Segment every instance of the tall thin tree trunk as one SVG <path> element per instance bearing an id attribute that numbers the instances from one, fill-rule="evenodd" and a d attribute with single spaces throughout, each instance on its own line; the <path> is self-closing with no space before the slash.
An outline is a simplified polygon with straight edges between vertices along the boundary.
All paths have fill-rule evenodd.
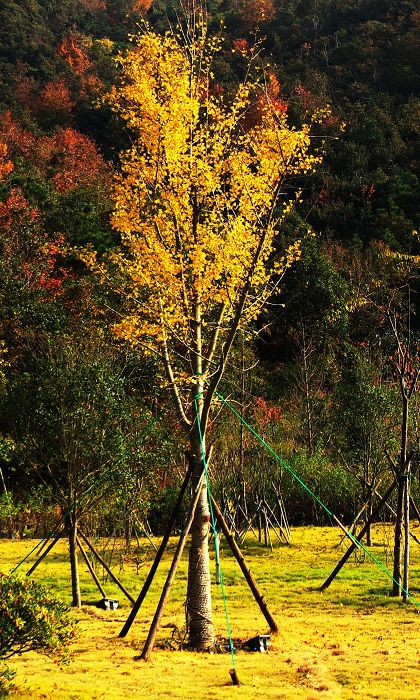
<path id="1" fill-rule="evenodd" d="M 205 650 L 214 643 L 214 634 L 212 618 L 211 585 L 209 555 L 208 547 L 210 515 L 206 486 L 204 482 L 200 495 L 191 529 L 191 541 L 189 555 L 187 604 L 187 623 L 189 634 L 189 643 L 193 649 Z M 203 471 L 203 461 L 206 455 L 205 434 L 202 429 L 201 422 L 203 407 L 202 353 L 201 322 L 201 307 L 199 295 L 197 295 L 192 330 L 195 351 L 192 355 L 192 366 L 196 380 L 192 393 L 193 419 L 190 434 L 191 456 L 193 463 L 192 478 L 193 490 L 197 487 Z"/>
<path id="2" fill-rule="evenodd" d="M 367 492 L 367 503 L 368 503 L 366 511 L 366 521 L 368 525 L 366 533 L 366 544 L 368 547 L 372 546 L 372 521 L 373 501 L 373 497 L 372 488 L 369 484 Z"/>
<path id="3" fill-rule="evenodd" d="M 406 466 L 404 497 L 404 548 L 403 571 L 403 586 L 402 597 L 404 602 L 407 602 L 408 598 L 409 577 L 410 555 L 410 481 L 409 465 Z"/>
<path id="4" fill-rule="evenodd" d="M 401 596 L 401 591 L 402 575 L 401 571 L 402 551 L 402 540 L 404 509 L 404 502 L 406 481 L 406 477 L 405 473 L 408 467 L 407 461 L 408 423 L 409 398 L 405 391 L 403 385 L 402 390 L 403 407 L 402 422 L 401 441 L 400 462 L 397 476 L 398 482 L 398 491 L 394 540 L 393 586 L 392 591 L 392 596 Z"/>
<path id="5" fill-rule="evenodd" d="M 70 559 L 72 590 L 72 605 L 77 608 L 81 607 L 81 600 L 79 576 L 77 550 L 77 517 L 74 511 L 69 514 L 67 522 L 68 526 L 68 534 Z"/>
<path id="6" fill-rule="evenodd" d="M 308 454 L 313 455 L 313 430 L 312 407 L 310 392 L 309 361 L 310 350 L 307 346 L 305 328 L 304 323 L 302 323 L 302 343 L 303 379 L 305 403 L 306 423 L 307 430 L 306 439 Z"/>
<path id="7" fill-rule="evenodd" d="M 203 650 L 211 646 L 214 642 L 214 634 L 212 618 L 211 585 L 208 543 L 210 516 L 206 488 L 204 483 L 191 528 L 191 541 L 189 555 L 188 586 L 187 601 L 187 621 L 189 633 L 189 643 L 194 649 Z M 201 453 L 195 444 L 193 474 L 193 487 L 197 485 L 203 469 L 202 460 L 196 458 Z"/>
<path id="8" fill-rule="evenodd" d="M 393 581 L 392 596 L 400 596 L 401 592 L 401 583 L 402 579 L 401 568 L 402 544 L 403 505 L 404 501 L 404 481 L 399 473 L 398 478 L 398 487 L 397 496 L 396 515 L 394 535 L 393 568 Z"/>
<path id="9" fill-rule="evenodd" d="M 366 522 L 368 525 L 366 533 L 366 544 L 368 547 L 372 546 L 372 536 L 371 519 L 373 500 L 373 496 L 372 489 L 373 479 L 371 475 L 370 463 L 371 445 L 371 437 L 369 434 L 368 439 L 368 444 L 365 443 L 364 465 L 363 469 L 364 471 L 364 480 L 366 485 L 365 494 L 365 500 L 367 504 L 366 515 Z"/>

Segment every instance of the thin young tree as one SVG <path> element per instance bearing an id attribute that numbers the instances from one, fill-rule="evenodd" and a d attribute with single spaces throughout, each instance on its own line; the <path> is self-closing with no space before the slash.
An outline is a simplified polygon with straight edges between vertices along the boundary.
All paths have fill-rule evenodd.
<path id="1" fill-rule="evenodd" d="M 409 544 L 411 461 L 412 455 L 409 449 L 410 425 L 410 403 L 415 393 L 420 372 L 419 349 L 412 340 L 410 327 L 408 331 L 406 342 L 401 338 L 397 314 L 389 309 L 387 314 L 396 342 L 397 348 L 393 361 L 393 366 L 399 388 L 402 406 L 401 421 L 400 451 L 399 460 L 392 463 L 397 480 L 398 490 L 397 497 L 394 539 L 393 586 L 392 595 L 397 596 L 401 595 L 405 603 L 408 599 L 409 569 L 409 555 L 410 551 Z M 404 533 L 404 553 L 402 549 L 403 531 Z M 403 573 L 401 573 L 401 563 L 403 563 Z"/>
<path id="2" fill-rule="evenodd" d="M 115 184 L 112 223 L 120 235 L 121 246 L 107 262 L 98 260 L 92 250 L 81 254 L 87 264 L 120 290 L 126 309 L 114 329 L 120 339 L 158 357 L 189 445 L 195 483 L 199 482 L 203 469 L 212 404 L 238 330 L 254 319 L 273 290 L 273 274 L 277 280 L 299 255 L 299 240 L 288 246 L 275 258 L 274 244 L 285 218 L 299 198 L 299 192 L 287 195 L 285 179 L 310 172 L 322 157 L 311 153 L 310 124 L 298 129 L 288 127 L 284 109 L 276 111 L 263 78 L 241 82 L 230 100 L 215 86 L 211 62 L 221 43 L 208 37 L 203 17 L 198 12 L 178 31 L 161 36 L 148 29 L 138 37 L 133 50 L 119 57 L 119 82 L 106 97 L 114 112 L 125 121 L 132 134 L 132 146 L 121 154 L 121 169 Z M 187 610 L 190 645 L 197 649 L 207 648 L 213 641 L 213 631 L 208 550 L 209 510 L 206 490 L 203 486 L 191 530 Z"/>

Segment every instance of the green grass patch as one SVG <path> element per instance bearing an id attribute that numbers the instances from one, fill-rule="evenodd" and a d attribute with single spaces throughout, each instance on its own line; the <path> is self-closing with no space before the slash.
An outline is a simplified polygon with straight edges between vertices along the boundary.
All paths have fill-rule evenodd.
<path id="1" fill-rule="evenodd" d="M 317 698 L 417 700 L 420 686 L 419 609 L 411 603 L 405 604 L 389 595 L 392 583 L 367 556 L 352 557 L 327 591 L 320 593 L 319 588 L 348 546 L 338 528 L 293 528 L 291 546 L 275 545 L 273 551 L 260 545 L 250 535 L 242 550 L 280 628 L 279 633 L 271 638 L 269 652 L 265 654 L 245 652 L 241 647 L 248 638 L 269 630 L 225 542 L 220 549 L 232 633 L 237 647 L 236 667 L 242 686 L 234 687 L 230 682 L 231 655 L 222 653 L 200 654 L 179 650 L 185 631 L 184 607 L 186 594 L 187 554 L 183 560 L 165 612 L 155 651 L 148 663 L 136 660 L 142 649 L 176 543 L 174 538 L 128 637 L 119 640 L 118 634 L 129 612 L 130 603 L 98 565 L 96 569 L 108 596 L 120 600 L 116 611 L 104 611 L 92 605 L 101 598 L 82 560 L 80 566 L 83 608 L 75 614 L 79 621 L 80 633 L 73 650 L 73 661 L 69 668 L 62 669 L 33 653 L 11 660 L 10 665 L 16 672 L 16 690 L 11 697 L 90 700 L 94 698 L 121 700 L 128 697 L 190 699 L 209 697 L 215 700 L 237 697 L 242 700 L 280 698 L 288 700 L 313 700 Z M 32 577 L 45 583 L 67 603 L 72 599 L 66 540 L 61 540 L 36 570 Z M 124 542 L 114 542 L 113 569 L 134 597 L 139 592 L 154 556 L 151 546 L 143 540 L 143 563 L 138 574 L 133 563 L 123 558 Z M 8 572 L 33 548 L 35 541 L 2 541 L 0 545 L 0 570 Z M 380 525 L 374 531 L 374 555 L 389 568 L 392 554 L 389 550 L 390 532 Z M 213 585 L 214 622 L 218 637 L 223 643 L 227 636 L 220 586 Z M 419 591 L 420 548 L 413 542 L 411 555 L 413 593 Z M 23 576 L 32 562 L 32 557 L 18 569 Z"/>

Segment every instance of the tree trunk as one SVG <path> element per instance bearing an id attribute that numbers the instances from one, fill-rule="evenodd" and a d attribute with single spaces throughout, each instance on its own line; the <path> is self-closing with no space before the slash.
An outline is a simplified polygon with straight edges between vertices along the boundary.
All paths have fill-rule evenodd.
<path id="1" fill-rule="evenodd" d="M 302 322 L 302 342 L 301 346 L 303 366 L 302 368 L 305 403 L 306 423 L 307 432 L 306 433 L 306 442 L 308 453 L 311 457 L 314 451 L 313 440 L 313 428 L 312 403 L 310 393 L 310 385 L 309 358 L 311 353 L 306 341 L 305 325 Z"/>
<path id="2" fill-rule="evenodd" d="M 405 485 L 404 480 L 399 473 L 398 476 L 398 486 L 396 512 L 394 536 L 393 567 L 393 580 L 392 596 L 401 596 L 401 585 L 402 579 L 401 568 L 402 546 L 403 516 L 403 509 Z"/>
<path id="3" fill-rule="evenodd" d="M 187 624 L 189 632 L 189 642 L 191 647 L 197 650 L 206 650 L 214 643 L 214 634 L 212 617 L 210 567 L 209 560 L 208 541 L 210 517 L 206 486 L 204 482 L 200 495 L 191 529 L 191 542 L 189 554 L 188 586 L 187 601 Z M 202 449 L 198 427 L 193 429 L 191 442 L 193 465 L 193 472 L 192 476 L 193 488 L 197 486 L 203 470 Z"/>
<path id="4" fill-rule="evenodd" d="M 367 497 L 368 505 L 366 511 L 366 520 L 367 524 L 366 539 L 366 545 L 371 548 L 372 544 L 372 523 L 373 501 L 373 495 L 371 487 L 369 485 L 368 492 L 368 499 Z"/>
<path id="5" fill-rule="evenodd" d="M 155 640 L 160 624 L 166 602 L 169 596 L 170 591 L 184 548 L 194 517 L 198 501 L 201 495 L 201 488 L 200 485 L 194 490 L 191 502 L 189 514 L 184 528 L 181 533 L 173 560 L 165 583 L 162 592 L 152 623 L 143 651 L 140 658 L 146 661 L 148 660 L 153 649 Z"/>
<path id="6" fill-rule="evenodd" d="M 400 462 L 397 475 L 398 483 L 398 491 L 394 540 L 393 586 L 392 591 L 393 596 L 401 596 L 402 575 L 401 571 L 402 549 L 402 540 L 404 509 L 404 503 L 406 482 L 407 458 L 408 428 L 408 419 L 409 397 L 403 384 L 401 389 L 403 406 L 401 432 L 401 441 Z M 406 574 L 408 578 L 408 569 Z"/>
<path id="7" fill-rule="evenodd" d="M 79 576 L 77 550 L 77 517 L 74 511 L 69 514 L 67 522 L 68 528 L 68 533 L 71 571 L 72 593 L 72 603 L 73 607 L 81 608 L 81 600 Z"/>
<path id="8" fill-rule="evenodd" d="M 404 548 L 403 571 L 403 584 L 402 597 L 404 602 L 408 601 L 409 576 L 410 560 L 410 484 L 410 480 L 409 465 L 407 465 L 405 478 L 404 499 Z"/>
<path id="9" fill-rule="evenodd" d="M 211 589 L 209 554 L 208 547 L 210 516 L 206 484 L 204 479 L 191 528 L 191 541 L 189 555 L 188 582 L 186 614 L 190 646 L 197 650 L 205 650 L 214 644 L 214 634 L 212 618 Z M 201 299 L 198 291 L 194 307 L 194 318 L 191 326 L 194 350 L 191 354 L 191 364 L 196 380 L 192 389 L 191 402 L 193 411 L 189 434 L 191 450 L 190 458 L 193 466 L 192 473 L 193 494 L 200 482 L 203 471 L 203 462 L 206 458 L 205 434 L 206 426 L 202 423 L 204 400 L 203 402 L 204 384 L 202 377 L 203 370 Z M 195 238 L 198 222 L 198 211 L 194 205 L 193 229 Z"/>

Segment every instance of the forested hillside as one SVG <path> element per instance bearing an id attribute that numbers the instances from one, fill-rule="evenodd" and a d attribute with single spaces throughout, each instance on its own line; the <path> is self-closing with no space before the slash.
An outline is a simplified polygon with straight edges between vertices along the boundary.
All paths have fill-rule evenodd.
<path id="1" fill-rule="evenodd" d="M 213 90 L 228 99 L 252 62 L 253 70 L 264 72 L 268 96 L 296 130 L 317 111 L 331 109 L 312 137 L 325 145 L 325 158 L 314 174 L 296 174 L 291 188 L 302 190 L 301 201 L 286 220 L 278 240 L 279 255 L 301 239 L 301 256 L 285 273 L 263 311 L 236 340 L 220 388 L 245 418 L 341 516 L 349 521 L 380 483 L 389 480 L 404 456 L 410 455 L 414 496 L 418 492 L 419 446 L 419 400 L 415 390 L 419 364 L 419 278 L 420 260 L 419 105 L 420 13 L 415 0 L 208 0 L 208 21 L 211 32 L 225 37 L 213 63 Z M 172 0 L 1 0 L 0 15 L 0 529 L 5 532 L 40 534 L 54 526 L 57 512 L 70 510 L 76 502 L 94 532 L 127 532 L 136 519 L 148 518 L 153 531 L 160 532 L 184 469 L 184 446 L 165 380 L 153 355 L 118 341 L 111 329 L 123 314 L 124 301 L 82 264 L 81 247 L 102 254 L 118 250 L 121 234 L 111 226 L 113 176 L 120 170 L 119 154 L 133 143 L 131 131 L 103 97 L 117 81 L 116 55 L 126 52 L 144 18 L 161 33 L 174 26 L 181 10 Z M 210 430 L 215 449 L 211 468 L 217 490 L 228 501 L 242 490 L 251 505 L 281 490 L 291 521 L 320 523 L 325 517 L 296 483 L 225 409 Z"/>

